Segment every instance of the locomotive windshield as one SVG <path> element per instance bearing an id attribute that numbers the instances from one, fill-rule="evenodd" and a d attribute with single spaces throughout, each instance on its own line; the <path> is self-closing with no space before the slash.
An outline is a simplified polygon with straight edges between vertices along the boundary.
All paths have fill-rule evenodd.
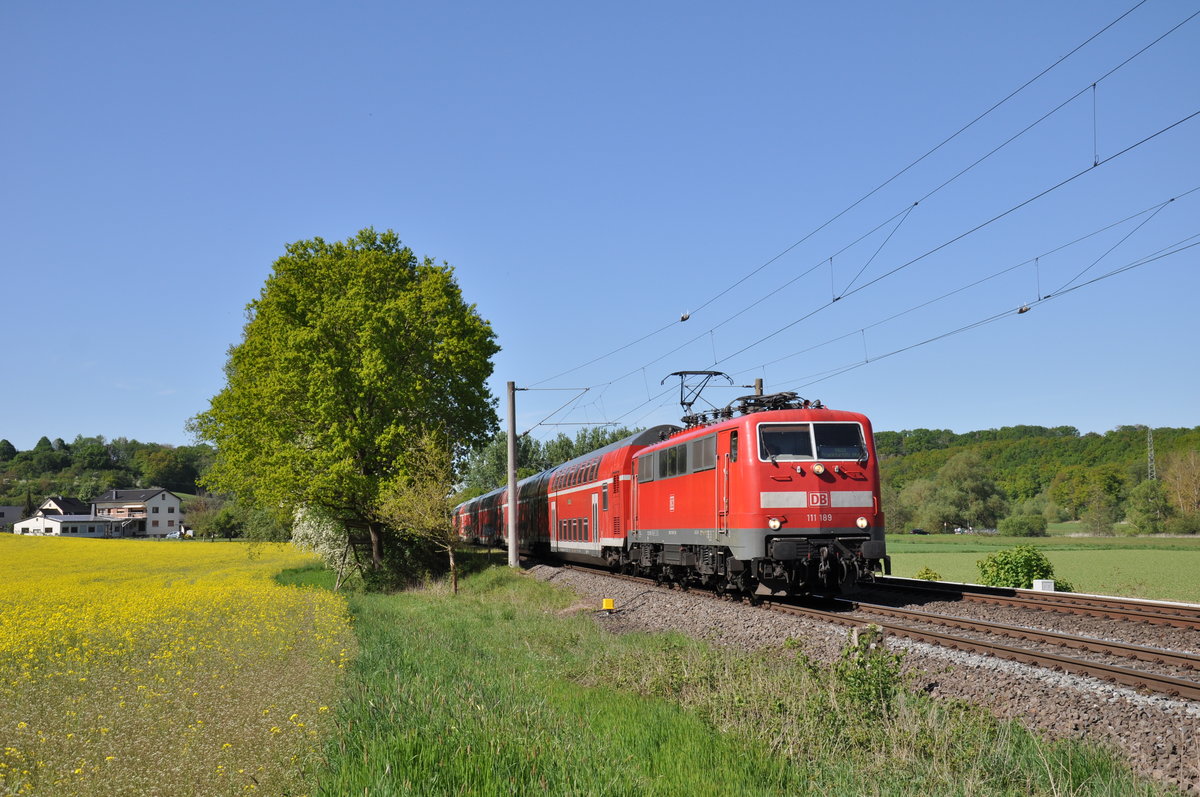
<path id="1" fill-rule="evenodd" d="M 801 424 L 764 424 L 759 426 L 759 451 L 761 460 L 810 460 L 814 459 L 851 460 L 862 460 L 866 458 L 866 449 L 863 439 L 861 426 L 856 423 L 805 423 Z"/>

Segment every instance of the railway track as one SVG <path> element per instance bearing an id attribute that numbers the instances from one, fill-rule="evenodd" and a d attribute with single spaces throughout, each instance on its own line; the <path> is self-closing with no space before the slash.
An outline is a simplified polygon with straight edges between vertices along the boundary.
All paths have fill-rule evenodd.
<path id="1" fill-rule="evenodd" d="M 1094 678 L 1149 693 L 1200 701 L 1200 683 L 1192 676 L 1200 671 L 1200 655 L 1026 627 L 834 598 L 821 607 L 766 599 L 761 605 L 769 610 L 849 627 L 875 624 L 893 636 L 961 651 L 974 653 Z M 572 565 L 568 567 L 600 573 L 610 578 L 653 584 L 653 579 L 611 573 Z M 715 594 L 697 589 L 694 594 L 721 601 Z M 1072 656 L 1059 652 L 1064 649 L 1071 651 Z M 1112 614 L 1095 615 L 1112 618 Z"/>
<path id="2" fill-rule="evenodd" d="M 959 600 L 991 605 L 1035 609 L 1044 611 L 1172 627 L 1191 630 L 1200 630 L 1200 606 L 1185 604 L 1138 600 L 1130 600 L 1073 593 L 1043 592 L 940 582 L 928 582 L 890 577 L 876 577 L 874 587 L 888 590 L 936 596 L 941 600 Z"/>

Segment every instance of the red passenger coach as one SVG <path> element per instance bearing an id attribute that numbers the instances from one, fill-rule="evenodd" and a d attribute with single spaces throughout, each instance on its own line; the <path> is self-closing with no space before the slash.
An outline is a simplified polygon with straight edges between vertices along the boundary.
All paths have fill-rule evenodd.
<path id="1" fill-rule="evenodd" d="M 885 548 L 877 464 L 870 421 L 862 414 L 828 409 L 786 394 L 742 398 L 736 410 L 728 408 L 689 428 L 660 425 L 524 480 L 519 485 L 518 533 L 521 551 L 545 558 L 594 563 L 667 581 L 751 595 L 794 595 L 815 592 L 845 592 L 891 566 Z M 462 538 L 499 541 L 507 538 L 507 488 L 503 488 L 460 505 L 454 514 Z"/>

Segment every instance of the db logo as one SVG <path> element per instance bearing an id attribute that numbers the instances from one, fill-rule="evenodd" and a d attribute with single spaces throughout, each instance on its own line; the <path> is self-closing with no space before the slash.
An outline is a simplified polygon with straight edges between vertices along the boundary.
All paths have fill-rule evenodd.
<path id="1" fill-rule="evenodd" d="M 830 502 L 830 498 L 829 493 L 817 492 L 810 492 L 808 495 L 808 504 L 810 507 L 829 506 Z"/>

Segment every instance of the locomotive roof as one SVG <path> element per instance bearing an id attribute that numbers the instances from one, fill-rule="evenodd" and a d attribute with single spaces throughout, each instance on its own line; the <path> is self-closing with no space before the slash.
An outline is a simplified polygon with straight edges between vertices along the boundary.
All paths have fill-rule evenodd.
<path id="1" fill-rule="evenodd" d="M 802 421 L 864 421 L 868 419 L 862 413 L 846 410 L 837 410 L 826 407 L 809 407 L 807 408 L 796 408 L 761 410 L 706 424 L 692 426 L 682 429 L 663 440 L 648 445 L 646 450 L 638 452 L 637 456 L 677 443 L 706 436 L 727 428 L 736 427 L 747 421 L 758 422 L 777 420 L 802 420 L 796 418 L 796 414 L 803 414 Z"/>

